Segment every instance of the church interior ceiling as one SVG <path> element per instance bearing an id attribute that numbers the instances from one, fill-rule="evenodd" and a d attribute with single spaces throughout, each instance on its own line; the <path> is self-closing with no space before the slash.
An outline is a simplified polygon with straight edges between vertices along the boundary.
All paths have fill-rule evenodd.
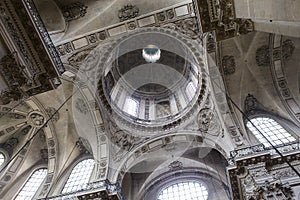
<path id="1" fill-rule="evenodd" d="M 245 9 L 231 0 L 168 0 L 164 1 L 124 0 L 3 0 L 0 6 L 0 199 L 71 199 L 158 200 L 177 199 L 181 200 L 200 199 L 211 200 L 300 199 L 300 152 L 299 148 L 300 122 L 300 38 L 295 33 L 279 34 L 282 29 L 259 31 L 263 19 L 240 16 L 238 9 Z M 40 181 L 36 189 L 26 191 L 27 184 L 33 176 L 38 176 Z M 300 23 L 296 13 L 290 21 L 283 17 L 289 23 Z M 180 195 L 175 189 L 187 187 Z M 250 13 L 252 3 L 246 0 Z M 276 14 L 272 13 L 277 24 Z"/>

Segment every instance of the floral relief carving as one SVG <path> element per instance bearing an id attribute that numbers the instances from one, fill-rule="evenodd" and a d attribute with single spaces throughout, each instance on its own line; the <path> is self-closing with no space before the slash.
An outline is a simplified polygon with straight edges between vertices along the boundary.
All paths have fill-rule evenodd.
<path id="1" fill-rule="evenodd" d="M 87 105 L 83 99 L 79 98 L 80 99 L 76 99 L 75 104 L 76 109 L 81 113 L 83 114 L 87 114 L 88 110 L 88 106 Z"/>
<path id="2" fill-rule="evenodd" d="M 75 2 L 75 3 L 68 5 L 62 8 L 63 12 L 63 15 L 66 20 L 66 21 L 70 21 L 78 19 L 82 17 L 84 17 L 87 12 L 87 8 L 89 8 L 83 4 L 79 2 Z"/>
<path id="3" fill-rule="evenodd" d="M 230 75 L 234 74 L 234 73 L 236 69 L 236 65 L 235 61 L 234 56 L 229 56 L 227 55 L 223 57 L 222 62 L 223 69 L 224 73 L 224 75 Z"/>
<path id="4" fill-rule="evenodd" d="M 128 4 L 129 5 L 126 5 L 118 11 L 118 16 L 121 22 L 123 21 L 137 17 L 139 13 L 139 8 L 137 6 Z"/>
<path id="5" fill-rule="evenodd" d="M 270 53 L 269 46 L 265 45 L 263 46 L 261 46 L 258 50 L 257 48 L 256 55 L 256 62 L 258 66 L 269 66 L 270 64 Z"/>

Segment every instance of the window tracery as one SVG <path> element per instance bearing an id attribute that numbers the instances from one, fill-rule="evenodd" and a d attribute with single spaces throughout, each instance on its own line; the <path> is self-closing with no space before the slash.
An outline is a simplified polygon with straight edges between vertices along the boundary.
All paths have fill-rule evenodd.
<path id="1" fill-rule="evenodd" d="M 62 194 L 67 193 L 78 191 L 79 191 L 86 188 L 90 178 L 92 171 L 93 170 L 95 161 L 92 159 L 85 159 L 77 164 L 72 170 L 66 183 L 62 191 Z"/>
<path id="2" fill-rule="evenodd" d="M 15 200 L 31 200 L 34 196 L 40 186 L 45 178 L 47 174 L 47 169 L 45 168 L 41 168 L 34 171 L 34 172 L 26 182 L 24 186 L 23 186 L 21 190 L 16 197 Z"/>
<path id="3" fill-rule="evenodd" d="M 276 146 L 280 146 L 288 144 L 292 142 L 296 141 L 296 138 L 284 129 L 279 123 L 272 119 L 267 117 L 255 117 L 257 118 L 252 118 L 250 121 L 252 122 L 247 122 L 246 126 L 262 144 L 266 147 L 270 147 L 271 145 Z M 260 131 L 260 132 L 255 128 L 256 126 Z"/>

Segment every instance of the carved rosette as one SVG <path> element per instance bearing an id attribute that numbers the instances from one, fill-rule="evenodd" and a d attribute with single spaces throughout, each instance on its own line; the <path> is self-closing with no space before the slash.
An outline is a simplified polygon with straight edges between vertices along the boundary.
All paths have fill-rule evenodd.
<path id="1" fill-rule="evenodd" d="M 41 112 L 37 111 L 32 111 L 34 112 L 29 113 L 27 117 L 27 121 L 31 126 L 39 128 L 40 127 L 42 127 L 45 122 L 46 121 L 44 116 Z"/>

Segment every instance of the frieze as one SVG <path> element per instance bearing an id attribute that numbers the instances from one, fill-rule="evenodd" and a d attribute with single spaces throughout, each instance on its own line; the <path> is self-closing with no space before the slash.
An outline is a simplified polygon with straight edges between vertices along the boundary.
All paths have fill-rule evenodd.
<path id="1" fill-rule="evenodd" d="M 155 20 L 154 24 L 147 25 L 147 27 L 159 26 L 163 26 L 163 25 L 171 22 L 174 23 L 172 29 L 177 26 L 181 29 L 187 27 L 186 34 L 190 35 L 195 38 L 200 35 L 196 36 L 196 30 L 197 24 L 195 23 L 194 14 L 195 13 L 191 12 L 192 4 L 182 4 L 190 8 L 189 14 L 183 17 L 177 17 L 174 8 L 165 10 L 166 11 L 160 11 L 156 13 L 152 14 L 142 15 L 144 16 L 138 16 L 134 19 L 130 19 L 122 22 L 118 26 L 126 26 L 126 33 L 139 28 L 145 27 L 138 24 L 138 20 L 149 17 L 153 16 Z M 84 36 L 89 43 L 82 48 L 88 49 L 93 46 L 94 47 L 100 43 L 111 37 L 115 37 L 109 34 L 109 28 L 105 28 L 98 31 L 98 32 L 90 34 Z M 73 45 L 73 41 L 68 42 L 58 45 L 56 48 L 59 53 L 61 57 L 67 56 L 73 52 L 77 52 Z M 179 22 L 186 19 L 185 23 Z M 193 20 L 186 20 L 190 18 Z"/>
<path id="2" fill-rule="evenodd" d="M 189 38 L 194 39 L 194 40 L 200 38 L 201 34 L 198 29 L 197 24 L 196 18 L 189 18 L 185 19 L 170 23 L 162 25 L 162 28 L 168 28 L 179 32 L 185 35 Z"/>

